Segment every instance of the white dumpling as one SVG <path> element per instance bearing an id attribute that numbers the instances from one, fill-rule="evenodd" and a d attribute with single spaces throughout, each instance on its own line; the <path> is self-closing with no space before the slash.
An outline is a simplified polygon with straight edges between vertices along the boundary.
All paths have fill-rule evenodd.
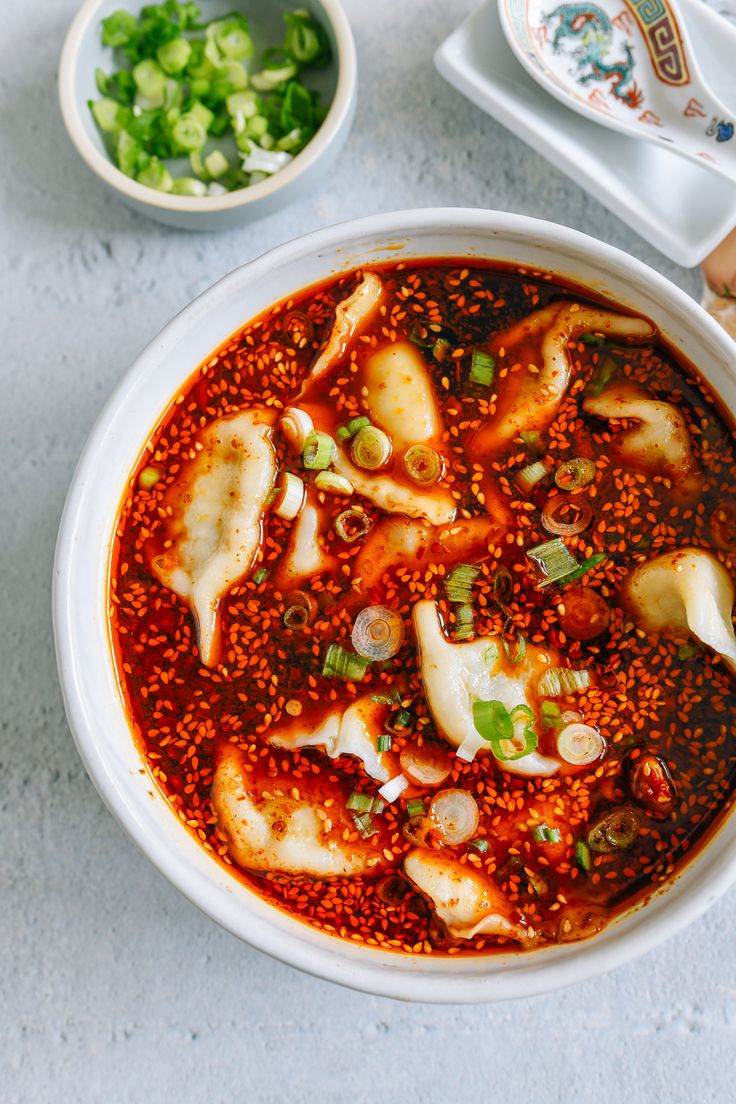
<path id="1" fill-rule="evenodd" d="M 428 898 L 437 917 L 454 938 L 471 939 L 478 935 L 502 936 L 523 943 L 528 943 L 536 938 L 534 931 L 520 922 L 518 910 L 508 901 L 492 879 L 456 859 L 421 848 L 414 848 L 404 858 L 404 872 L 417 889 Z"/>
<path id="2" fill-rule="evenodd" d="M 453 521 L 458 506 L 449 488 L 438 485 L 427 491 L 400 483 L 384 472 L 371 472 L 358 468 L 348 457 L 343 447 L 338 446 L 333 466 L 336 471 L 350 481 L 357 493 L 366 498 L 384 511 L 422 519 L 433 525 L 445 525 Z"/>
<path id="3" fill-rule="evenodd" d="M 556 662 L 552 654 L 528 644 L 525 659 L 511 667 L 513 674 L 508 673 L 501 660 L 502 646 L 500 638 L 486 636 L 469 642 L 453 643 L 445 639 L 434 600 L 421 600 L 413 606 L 413 622 L 420 655 L 421 674 L 426 700 L 438 729 L 455 748 L 463 747 L 463 754 L 470 758 L 479 751 L 491 752 L 489 743 L 478 734 L 473 719 L 473 702 L 480 700 L 501 702 L 510 713 L 517 705 L 525 705 L 534 710 L 538 681 L 548 665 Z M 536 750 L 520 758 L 502 761 L 503 770 L 527 776 L 550 776 L 560 768 L 560 761 L 542 755 Z"/>
<path id="4" fill-rule="evenodd" d="M 302 388 L 302 393 L 309 384 L 316 382 L 330 374 L 337 366 L 346 353 L 350 342 L 370 319 L 379 306 L 383 291 L 383 286 L 377 275 L 368 271 L 351 295 L 337 305 L 333 325 L 326 344 L 312 366 Z"/>
<path id="5" fill-rule="evenodd" d="M 311 729 L 298 721 L 280 730 L 269 732 L 269 743 L 279 748 L 294 749 L 306 747 L 320 747 L 333 759 L 341 755 L 350 755 L 360 759 L 367 774 L 378 781 L 384 782 L 391 778 L 392 756 L 377 750 L 378 737 L 384 731 L 381 722 L 386 712 L 385 706 L 372 701 L 369 695 L 351 704 L 344 712 L 334 711 L 328 714 L 317 727 Z"/>
<path id="6" fill-rule="evenodd" d="M 378 584 L 385 573 L 401 568 L 408 571 L 421 571 L 426 565 L 441 563 L 448 567 L 462 561 L 477 561 L 487 555 L 490 543 L 504 532 L 487 514 L 470 519 L 459 519 L 444 526 L 431 526 L 419 520 L 408 520 L 404 518 L 384 518 L 372 528 L 353 563 L 352 573 L 354 589 L 365 591 Z"/>
<path id="7" fill-rule="evenodd" d="M 306 873 L 317 877 L 357 875 L 378 865 L 380 857 L 369 841 L 362 841 L 342 803 L 336 799 L 327 808 L 294 794 L 291 781 L 277 793 L 277 783 L 268 792 L 259 794 L 249 787 L 240 754 L 233 748 L 228 748 L 222 756 L 214 776 L 211 798 L 219 831 L 227 838 L 229 851 L 237 863 L 245 869 L 296 874 Z"/>
<path id="8" fill-rule="evenodd" d="M 298 586 L 307 580 L 319 575 L 333 570 L 337 563 L 336 558 L 328 553 L 324 547 L 320 515 L 319 511 L 311 502 L 307 501 L 292 526 L 287 547 L 274 578 L 275 585 L 282 590 Z"/>
<path id="9" fill-rule="evenodd" d="M 168 495 L 167 503 L 171 510 L 170 531 L 173 545 L 152 560 L 151 569 L 156 578 L 189 604 L 196 619 L 200 653 L 204 665 L 215 666 L 219 644 L 218 608 L 220 601 L 234 585 L 248 577 L 253 567 L 262 538 L 262 520 L 267 500 L 276 476 L 276 457 L 270 436 L 275 415 L 267 409 L 253 408 L 242 413 L 216 421 L 207 428 L 200 439 L 201 450 Z"/>
<path id="10" fill-rule="evenodd" d="M 631 466 L 665 476 L 670 479 L 675 489 L 687 497 L 698 492 L 700 482 L 698 468 L 693 455 L 690 434 L 685 418 L 674 404 L 653 397 L 643 389 L 627 379 L 610 383 L 598 396 L 587 396 L 581 404 L 587 413 L 610 420 L 624 419 L 635 423 L 614 436 L 611 452 Z"/>
<path id="11" fill-rule="evenodd" d="M 501 452 L 524 431 L 544 430 L 554 418 L 568 387 L 572 367 L 567 345 L 584 333 L 595 332 L 633 342 L 641 342 L 652 338 L 655 333 L 653 325 L 643 318 L 623 315 L 569 301 L 559 301 L 534 312 L 513 326 L 494 336 L 490 346 L 492 354 L 510 368 L 521 363 L 521 372 L 509 371 L 500 390 L 495 413 L 476 435 L 472 443 L 472 451 L 477 457 L 486 459 Z"/>
<path id="12" fill-rule="evenodd" d="M 364 398 L 372 421 L 384 430 L 392 439 L 394 446 L 427 442 L 440 437 L 443 430 L 442 422 L 426 364 L 415 345 L 405 341 L 385 345 L 367 358 L 363 368 Z"/>
<path id="13" fill-rule="evenodd" d="M 688 632 L 721 655 L 732 670 L 736 673 L 736 638 L 732 618 L 736 588 L 729 572 L 713 554 L 701 548 L 685 547 L 656 557 L 637 566 L 629 575 L 624 585 L 624 598 L 633 616 L 642 627 L 650 631 L 665 630 Z"/>

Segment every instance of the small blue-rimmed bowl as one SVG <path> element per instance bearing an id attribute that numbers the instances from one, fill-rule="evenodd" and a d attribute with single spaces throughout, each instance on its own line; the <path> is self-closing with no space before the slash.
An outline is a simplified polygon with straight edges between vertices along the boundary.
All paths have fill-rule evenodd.
<path id="1" fill-rule="evenodd" d="M 256 185 L 215 196 L 192 197 L 156 191 L 124 175 L 110 159 L 87 104 L 99 96 L 95 82 L 95 69 L 112 70 L 112 50 L 100 44 L 100 21 L 125 4 L 124 0 L 84 0 L 66 36 L 60 62 L 59 91 L 62 116 L 71 139 L 88 167 L 132 208 L 163 223 L 187 229 L 206 230 L 226 229 L 263 217 L 300 198 L 330 168 L 345 142 L 354 117 L 357 83 L 357 69 L 355 45 L 349 23 L 338 0 L 309 0 L 308 8 L 326 30 L 332 47 L 332 61 L 323 69 L 310 74 L 309 84 L 320 92 L 322 102 L 330 104 L 328 114 L 312 141 L 284 169 Z M 244 11 L 257 46 L 279 42 L 283 34 L 282 13 L 295 5 L 282 0 L 200 0 L 199 5 L 204 19 L 214 18 L 235 8 Z M 128 5 L 135 15 L 141 0 Z"/>

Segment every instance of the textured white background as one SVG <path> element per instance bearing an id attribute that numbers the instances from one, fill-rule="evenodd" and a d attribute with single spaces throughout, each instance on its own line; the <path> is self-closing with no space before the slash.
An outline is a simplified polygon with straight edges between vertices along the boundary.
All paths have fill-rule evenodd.
<path id="1" fill-rule="evenodd" d="M 683 1104 L 733 1101 L 736 986 L 732 892 L 697 925 L 643 959 L 611 975 L 556 995 L 501 1006 L 454 1008 L 403 1005 L 342 990 L 277 964 L 220 931 L 165 882 L 111 820 L 84 773 L 65 723 L 55 673 L 49 610 L 52 551 L 63 498 L 83 442 L 106 396 L 138 352 L 174 313 L 223 273 L 287 238 L 340 219 L 403 207 L 443 204 L 497 207 L 564 222 L 625 248 L 695 294 L 699 280 L 669 263 L 547 163 L 445 85 L 430 64 L 434 48 L 472 8 L 472 0 L 345 0 L 358 43 L 362 90 L 356 125 L 338 167 L 321 191 L 280 215 L 230 234 L 196 236 L 165 229 L 132 214 L 89 175 L 66 139 L 56 105 L 55 76 L 62 37 L 74 10 L 74 0 L 3 0 L 0 36 L 1 340 L 0 723 L 0 1102 L 69 1104 L 177 1101 L 332 1102 L 619 1102 Z"/>

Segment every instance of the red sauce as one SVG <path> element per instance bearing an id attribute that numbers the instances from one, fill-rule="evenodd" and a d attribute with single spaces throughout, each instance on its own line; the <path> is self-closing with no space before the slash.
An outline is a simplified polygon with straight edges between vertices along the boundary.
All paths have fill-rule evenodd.
<path id="1" fill-rule="evenodd" d="M 358 375 L 366 355 L 387 342 L 424 336 L 426 359 L 446 430 L 443 448 L 460 519 L 501 509 L 513 519 L 489 548 L 474 586 L 475 633 L 523 635 L 529 644 L 557 650 L 570 667 L 591 669 L 594 687 L 557 700 L 603 734 L 608 748 L 601 762 L 535 780 L 507 773 L 489 753 L 467 764 L 454 756 L 447 786 L 469 790 L 479 805 L 478 839 L 488 842 L 485 851 L 465 844 L 447 851 L 490 878 L 543 943 L 584 937 L 673 876 L 731 803 L 736 761 L 736 684 L 720 659 L 696 645 L 640 633 L 618 604 L 617 591 L 633 565 L 683 544 L 712 548 L 733 574 L 736 556 L 709 524 L 716 510 L 733 509 L 736 461 L 731 430 L 699 374 L 660 340 L 637 347 L 571 343 L 572 383 L 538 448 L 551 471 L 576 455 L 596 461 L 596 479 L 581 491 L 592 515 L 588 527 L 565 542 L 580 562 L 599 552 L 606 558 L 576 583 L 610 609 L 608 623 L 591 637 L 564 606 L 566 593 L 553 586 L 539 590 L 525 551 L 551 538 L 541 525 L 540 509 L 556 489 L 550 477 L 521 495 L 513 476 L 533 459 L 518 439 L 490 463 L 498 500 L 490 503 L 466 449 L 520 366 L 503 365 L 489 391 L 468 386 L 472 350 L 539 307 L 560 298 L 591 302 L 591 296 L 545 275 L 450 259 L 378 268 L 386 290 L 381 317 L 353 344 L 347 361 L 308 398 L 332 429 L 363 411 Z M 422 895 L 395 876 L 410 845 L 403 833 L 409 799 L 434 792 L 415 787 L 375 818 L 377 867 L 359 876 L 329 879 L 241 870 L 234 864 L 212 808 L 209 791 L 223 746 L 236 746 L 255 790 L 291 789 L 319 803 L 324 794 L 377 791 L 356 758 L 328 759 L 320 750 L 280 751 L 267 744 L 269 731 L 297 720 L 306 723 L 367 693 L 398 691 L 411 718 L 408 730 L 391 726 L 400 707 L 385 706 L 395 753 L 411 742 L 439 739 L 421 687 L 410 610 L 420 597 L 437 601 L 451 639 L 456 621 L 445 596 L 442 550 L 431 546 L 357 597 L 350 584 L 361 541 L 346 545 L 327 524 L 327 547 L 338 568 L 308 585 L 317 612 L 306 628 L 284 628 L 285 597 L 272 582 L 292 524 L 268 515 L 258 567 L 270 573 L 262 583 L 251 578 L 232 588 L 221 607 L 222 649 L 219 666 L 208 670 L 200 661 L 189 607 L 150 575 L 150 558 L 167 539 L 166 493 L 187 469 L 204 426 L 251 405 L 289 406 L 331 327 L 335 305 L 354 288 L 357 276 L 349 274 L 279 305 L 238 332 L 196 372 L 165 414 L 130 482 L 117 525 L 111 565 L 111 631 L 121 688 L 136 740 L 159 787 L 186 828 L 235 876 L 296 918 L 354 941 L 416 953 L 496 950 L 505 941 L 488 935 L 461 942 L 448 939 Z M 617 427 L 582 413 L 581 394 L 604 360 L 684 413 L 703 476 L 698 499 L 679 503 L 664 478 L 624 468 L 611 459 Z M 404 645 L 394 659 L 371 669 L 364 683 L 346 683 L 321 677 L 323 654 L 332 641 L 348 646 L 355 613 L 368 603 L 382 603 L 401 613 L 405 627 Z M 632 847 L 589 855 L 589 871 L 581 849 L 597 819 L 610 808 L 634 808 L 641 830 Z M 677 797 L 666 816 L 632 796 L 629 778 L 641 755 L 660 757 Z M 559 827 L 559 839 L 537 841 L 532 830 L 535 823 Z M 539 751 L 554 755 L 555 729 L 539 730 Z M 310 479 L 292 459 L 275 433 L 280 464 Z M 346 506 L 345 499 L 324 497 L 328 524 Z M 150 490 L 140 486 L 139 472 L 152 466 L 161 476 Z M 375 525 L 381 512 L 362 499 L 367 516 Z M 447 340 L 434 357 L 429 343 L 435 335 Z M 396 457 L 392 472 L 399 482 L 409 483 Z"/>

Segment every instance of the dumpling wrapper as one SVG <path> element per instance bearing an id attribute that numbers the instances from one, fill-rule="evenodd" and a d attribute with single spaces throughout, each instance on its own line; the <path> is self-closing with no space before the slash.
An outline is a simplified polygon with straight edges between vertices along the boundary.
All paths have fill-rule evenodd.
<path id="1" fill-rule="evenodd" d="M 305 747 L 321 747 L 331 759 L 346 754 L 360 759 L 367 774 L 380 782 L 387 782 L 392 775 L 391 765 L 394 757 L 377 751 L 377 740 L 384 730 L 381 723 L 386 713 L 385 706 L 372 701 L 369 695 L 351 704 L 344 712 L 336 711 L 330 712 L 315 729 L 306 728 L 297 722 L 281 730 L 271 731 L 268 737 L 269 743 L 277 747 L 292 750 Z"/>
<path id="2" fill-rule="evenodd" d="M 487 460 L 502 452 L 523 432 L 544 430 L 553 420 L 569 385 L 572 365 L 566 345 L 585 333 L 596 332 L 632 342 L 644 342 L 654 337 L 656 331 L 649 321 L 640 317 L 623 315 L 569 301 L 559 301 L 532 313 L 513 326 L 494 336 L 490 344 L 490 352 L 511 369 L 517 363 L 521 364 L 521 372 L 509 372 L 500 389 L 495 413 L 476 434 L 471 444 L 471 452 L 477 459 Z"/>
<path id="3" fill-rule="evenodd" d="M 586 413 L 610 420 L 624 419 L 638 423 L 617 434 L 613 439 L 611 449 L 613 456 L 624 461 L 631 466 L 670 478 L 675 489 L 687 498 L 696 494 L 700 485 L 699 470 L 693 454 L 690 433 L 685 418 L 679 409 L 671 403 L 656 398 L 628 379 L 613 381 L 597 396 L 589 395 L 584 398 L 582 405 Z"/>
<path id="4" fill-rule="evenodd" d="M 309 385 L 326 377 L 335 369 L 347 352 L 350 343 L 364 325 L 368 322 L 379 305 L 383 294 L 383 286 L 378 276 L 369 271 L 364 274 L 361 282 L 351 294 L 337 305 L 333 325 L 325 346 L 315 361 L 302 385 L 300 394 L 304 394 Z"/>
<path id="5" fill-rule="evenodd" d="M 226 837 L 230 854 L 241 867 L 248 870 L 271 871 L 327 877 L 356 875 L 379 866 L 382 854 L 377 844 L 362 840 L 357 834 L 353 820 L 345 809 L 343 793 L 336 788 L 333 802 L 328 808 L 304 798 L 292 796 L 293 782 L 288 780 L 282 788 L 275 781 L 266 793 L 259 794 L 248 785 L 240 753 L 234 748 L 226 748 L 214 775 L 211 797 L 219 831 Z M 352 838 L 345 841 L 346 828 Z M 284 792 L 276 793 L 277 787 Z"/>
<path id="6" fill-rule="evenodd" d="M 333 465 L 334 469 L 350 481 L 357 493 L 366 498 L 387 513 L 402 514 L 408 517 L 422 519 L 433 525 L 447 525 L 453 521 L 457 508 L 457 503 L 450 490 L 439 484 L 429 490 L 425 490 L 400 483 L 383 471 L 371 472 L 358 468 L 347 455 L 343 447 L 338 445 Z"/>
<path id="7" fill-rule="evenodd" d="M 425 362 L 415 345 L 404 341 L 385 345 L 366 359 L 362 372 L 365 402 L 372 421 L 386 432 L 392 439 L 395 448 L 440 439 L 443 427 L 436 399 Z"/>
<path id="8" fill-rule="evenodd" d="M 335 570 L 337 559 L 325 550 L 321 533 L 321 520 L 319 511 L 309 499 L 304 505 L 292 526 L 287 547 L 274 577 L 274 585 L 282 590 L 297 586 L 318 575 Z"/>
<path id="9" fill-rule="evenodd" d="M 469 939 L 479 935 L 502 936 L 526 945 L 535 939 L 535 931 L 517 921 L 518 911 L 506 898 L 493 880 L 472 867 L 446 855 L 416 847 L 408 852 L 404 860 L 404 871 L 409 880 L 430 902 L 437 917 L 454 938 Z"/>
<path id="10" fill-rule="evenodd" d="M 499 700 L 509 712 L 522 703 L 534 710 L 537 699 L 536 689 L 539 679 L 549 665 L 556 665 L 554 654 L 528 644 L 525 658 L 513 667 L 513 676 L 505 672 L 501 657 L 503 653 L 501 638 L 487 636 L 463 643 L 452 643 L 445 639 L 434 600 L 421 600 L 413 606 L 413 622 L 420 655 L 421 675 L 427 703 L 437 726 L 449 743 L 470 755 L 482 751 L 492 753 L 489 743 L 477 732 L 473 718 L 473 703 L 477 700 Z M 535 750 L 522 758 L 498 761 L 502 770 L 526 776 L 551 776 L 561 765 L 558 760 L 544 756 Z M 489 647 L 495 645 L 497 656 L 489 655 Z"/>
<path id="11" fill-rule="evenodd" d="M 732 618 L 736 588 L 729 572 L 713 554 L 701 548 L 686 547 L 656 557 L 635 567 L 624 583 L 623 598 L 633 617 L 647 631 L 668 630 L 689 633 L 721 655 L 732 671 L 736 674 L 736 638 Z"/>
<path id="12" fill-rule="evenodd" d="M 490 517 L 484 515 L 470 519 L 459 519 L 444 526 L 430 526 L 420 520 L 401 518 L 383 518 L 371 529 L 353 563 L 353 587 L 362 593 L 377 585 L 385 574 L 399 568 L 420 571 L 428 564 L 443 563 L 447 568 L 462 561 L 475 562 L 487 556 L 490 543 L 504 532 Z"/>
<path id="13" fill-rule="evenodd" d="M 173 511 L 169 529 L 174 543 L 151 561 L 151 571 L 158 580 L 190 605 L 197 624 L 199 649 L 205 666 L 216 665 L 219 641 L 218 605 L 233 586 L 247 578 L 253 568 L 262 537 L 262 520 L 267 500 L 276 476 L 277 462 L 270 435 L 275 415 L 267 409 L 252 408 L 239 414 L 213 422 L 200 437 L 202 449 L 168 494 L 168 503 Z"/>

